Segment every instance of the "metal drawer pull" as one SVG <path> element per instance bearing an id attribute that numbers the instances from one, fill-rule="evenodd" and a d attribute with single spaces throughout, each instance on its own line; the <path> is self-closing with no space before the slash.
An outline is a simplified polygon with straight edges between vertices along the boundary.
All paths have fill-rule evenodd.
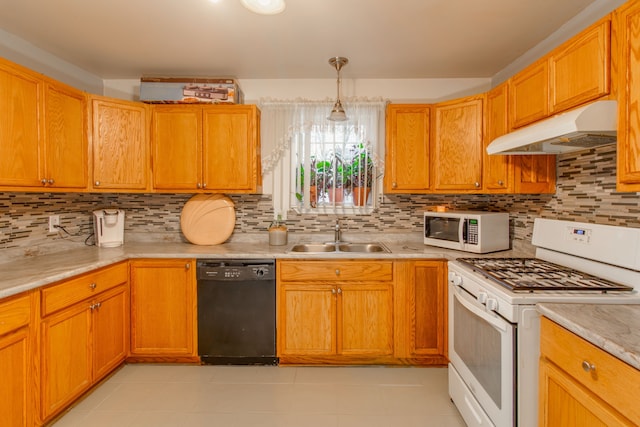
<path id="1" fill-rule="evenodd" d="M 336 269 L 335 272 L 336 275 L 340 275 L 340 270 L 338 269 Z"/>
<path id="2" fill-rule="evenodd" d="M 596 370 L 596 366 L 592 364 L 585 360 L 585 361 L 582 362 L 582 367 L 585 372 L 593 372 Z"/>

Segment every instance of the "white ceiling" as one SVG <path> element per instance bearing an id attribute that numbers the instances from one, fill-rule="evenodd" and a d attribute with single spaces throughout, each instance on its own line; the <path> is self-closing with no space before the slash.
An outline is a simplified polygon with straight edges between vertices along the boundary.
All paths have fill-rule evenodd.
<path id="1" fill-rule="evenodd" d="M 0 0 L 0 28 L 103 79 L 136 79 L 144 75 L 234 77 L 241 79 L 266 79 L 333 78 L 336 72 L 327 63 L 328 57 L 345 56 L 351 61 L 343 70 L 344 78 L 426 78 L 491 77 L 548 36 L 595 0 L 286 0 L 287 8 L 282 14 L 271 16 L 258 15 L 245 9 L 238 0 L 221 0 L 217 5 L 207 0 Z"/>

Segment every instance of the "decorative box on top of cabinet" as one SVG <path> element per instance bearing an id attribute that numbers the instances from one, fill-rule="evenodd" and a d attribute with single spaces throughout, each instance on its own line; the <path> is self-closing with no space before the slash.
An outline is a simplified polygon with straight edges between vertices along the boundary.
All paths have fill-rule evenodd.
<path id="1" fill-rule="evenodd" d="M 0 188 L 21 191 L 79 191 L 87 188 L 88 172 L 87 149 L 87 106 L 86 96 L 83 92 L 45 77 L 5 60 L 0 59 L 0 107 L 3 113 L 0 119 Z"/>
<path id="2" fill-rule="evenodd" d="M 153 160 L 153 188 L 157 191 L 170 191 L 242 193 L 256 193 L 261 191 L 260 152 L 260 110 L 254 105 L 153 105 L 152 132 Z"/>

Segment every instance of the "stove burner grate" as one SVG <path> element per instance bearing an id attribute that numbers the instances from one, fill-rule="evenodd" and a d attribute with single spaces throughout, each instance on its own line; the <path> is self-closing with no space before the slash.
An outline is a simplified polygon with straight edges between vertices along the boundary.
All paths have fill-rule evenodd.
<path id="1" fill-rule="evenodd" d="M 549 262 L 534 258 L 458 258 L 457 261 L 467 265 L 475 271 L 509 289 L 516 292 L 555 291 L 597 291 L 601 292 L 618 291 L 632 291 L 632 287 L 619 284 L 585 273 L 566 267 Z"/>

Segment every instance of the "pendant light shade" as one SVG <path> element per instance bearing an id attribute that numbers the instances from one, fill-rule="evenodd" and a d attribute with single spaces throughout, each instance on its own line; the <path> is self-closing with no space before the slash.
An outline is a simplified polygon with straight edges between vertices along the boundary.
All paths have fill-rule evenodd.
<path id="1" fill-rule="evenodd" d="M 344 66 L 348 63 L 348 59 L 344 57 L 334 57 L 329 59 L 329 64 L 335 68 L 337 72 L 337 99 L 334 105 L 328 118 L 328 120 L 333 121 L 346 121 L 347 117 L 344 109 L 341 102 L 340 97 L 340 87 L 341 85 L 340 72 L 343 66 Z"/>
<path id="2" fill-rule="evenodd" d="M 286 5 L 284 0 L 241 0 L 241 3 L 248 9 L 258 14 L 271 15 L 280 13 L 284 10 Z"/>

